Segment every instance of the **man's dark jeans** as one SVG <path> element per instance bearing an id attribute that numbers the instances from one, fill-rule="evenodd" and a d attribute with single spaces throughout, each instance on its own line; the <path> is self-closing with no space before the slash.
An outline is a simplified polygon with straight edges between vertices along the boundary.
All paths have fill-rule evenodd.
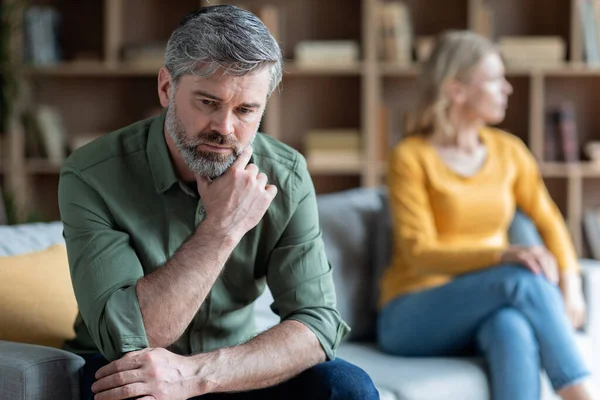
<path id="1" fill-rule="evenodd" d="M 379 399 L 379 395 L 368 375 L 360 368 L 340 359 L 336 359 L 318 365 L 307 370 L 295 377 L 274 387 L 247 392 L 231 394 L 211 394 L 194 398 L 200 400 L 302 400 L 306 399 L 317 400 L 374 400 Z M 86 364 L 83 370 L 81 382 L 82 388 L 82 400 L 93 400 L 93 394 L 91 390 L 91 385 L 95 381 L 94 376 L 97 370 L 108 363 L 99 353 L 98 355 L 86 357 Z"/>

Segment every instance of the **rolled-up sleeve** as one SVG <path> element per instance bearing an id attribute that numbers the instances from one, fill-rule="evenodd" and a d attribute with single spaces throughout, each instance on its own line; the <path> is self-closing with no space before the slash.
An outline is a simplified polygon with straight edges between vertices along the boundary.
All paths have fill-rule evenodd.
<path id="1" fill-rule="evenodd" d="M 334 359 L 339 342 L 350 330 L 348 326 L 341 318 L 336 308 L 336 299 L 331 267 L 327 260 L 319 224 L 315 191 L 303 158 L 299 156 L 298 166 L 290 199 L 293 212 L 278 244 L 272 253 L 268 264 L 267 281 L 274 298 L 273 309 L 283 320 L 296 320 L 307 326 L 317 337 L 329 360 Z"/>
<path id="2" fill-rule="evenodd" d="M 130 243 L 129 235 L 117 229 L 108 207 L 95 189 L 85 179 L 84 175 L 74 167 L 65 164 L 61 172 L 59 186 L 59 203 L 61 218 L 63 222 L 72 282 L 81 315 L 97 347 L 108 360 L 119 359 L 124 353 L 145 348 L 149 346 L 136 293 L 136 283 L 144 274 L 140 261 Z"/>

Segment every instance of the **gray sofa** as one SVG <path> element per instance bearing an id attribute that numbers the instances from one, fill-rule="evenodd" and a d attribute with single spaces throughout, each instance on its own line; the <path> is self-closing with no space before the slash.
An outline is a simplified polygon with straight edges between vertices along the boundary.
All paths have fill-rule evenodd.
<path id="1" fill-rule="evenodd" d="M 390 256 L 390 226 L 385 192 L 377 189 L 356 189 L 318 197 L 320 221 L 329 258 L 334 270 L 339 311 L 353 329 L 349 337 L 340 347 L 338 356 L 358 365 L 370 373 L 384 400 L 423 400 L 446 399 L 477 400 L 490 399 L 486 369 L 480 359 L 406 358 L 389 356 L 378 351 L 374 343 L 378 277 Z M 82 359 L 69 353 L 50 348 L 0 341 L 0 399 L 42 400 L 47 399 L 78 399 L 78 371 L 84 363 Z M 593 261 L 582 261 L 585 274 L 585 285 L 589 306 L 589 317 L 585 332 L 578 335 L 579 343 L 589 361 L 600 361 L 600 291 L 590 290 L 594 287 L 600 288 L 600 267 Z M 61 241 L 59 223 L 18 228 L 0 227 L 0 255 L 33 250 Z M 256 301 L 257 323 L 263 330 L 279 321 L 269 308 L 272 297 L 267 292 Z M 557 398 L 550 391 L 547 380 L 543 378 L 544 400 Z M 592 364 L 593 371 L 599 370 Z"/>

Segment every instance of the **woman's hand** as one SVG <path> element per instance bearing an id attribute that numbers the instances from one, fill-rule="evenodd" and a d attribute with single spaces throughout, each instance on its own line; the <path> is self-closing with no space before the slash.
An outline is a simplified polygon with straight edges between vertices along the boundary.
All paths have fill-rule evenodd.
<path id="1" fill-rule="evenodd" d="M 572 325 L 575 329 L 581 328 L 584 324 L 586 319 L 586 305 L 582 290 L 581 278 L 579 274 L 571 272 L 561 274 L 560 287 L 563 295 L 565 306 L 565 310 Z"/>
<path id="2" fill-rule="evenodd" d="M 552 284 L 558 284 L 559 280 L 558 268 L 556 260 L 552 254 L 543 246 L 531 246 L 511 245 L 503 254 L 501 258 L 501 263 L 516 263 L 524 266 L 536 274 L 543 274 Z"/>

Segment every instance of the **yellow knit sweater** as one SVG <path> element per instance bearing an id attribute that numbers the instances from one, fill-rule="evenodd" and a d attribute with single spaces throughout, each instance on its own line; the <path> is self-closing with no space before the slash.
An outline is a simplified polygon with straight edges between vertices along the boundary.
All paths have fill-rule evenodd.
<path id="1" fill-rule="evenodd" d="M 575 250 L 560 212 L 550 197 L 541 177 L 536 161 L 523 142 L 515 136 L 493 128 L 485 128 L 480 131 L 480 138 L 487 148 L 487 157 L 482 167 L 474 176 L 464 177 L 451 170 L 442 160 L 433 146 L 423 137 L 415 136 L 404 139 L 394 150 L 389 163 L 388 180 L 393 222 L 394 247 L 391 265 L 386 269 L 381 281 L 381 306 L 400 295 L 445 284 L 458 275 L 486 268 L 499 263 L 501 255 L 508 245 L 507 232 L 517 206 L 523 210 L 534 222 L 550 252 L 555 256 L 561 271 L 578 270 Z"/>

